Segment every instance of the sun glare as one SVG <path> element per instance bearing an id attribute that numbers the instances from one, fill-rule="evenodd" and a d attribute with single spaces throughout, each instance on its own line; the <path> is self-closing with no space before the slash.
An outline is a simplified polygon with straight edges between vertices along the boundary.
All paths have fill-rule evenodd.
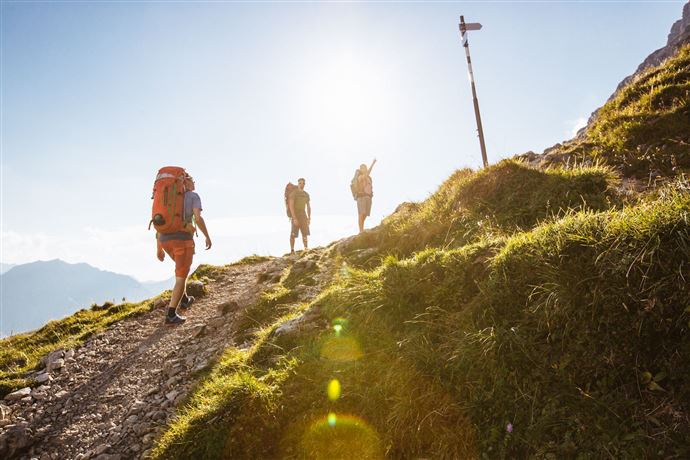
<path id="1" fill-rule="evenodd" d="M 333 56 L 313 69 L 312 78 L 308 80 L 306 90 L 306 108 L 309 121 L 315 131 L 324 136 L 345 142 L 375 133 L 381 129 L 383 123 L 389 122 L 393 115 L 390 82 L 387 73 L 381 65 L 376 63 L 365 53 L 360 55 L 354 52 L 344 52 Z"/>

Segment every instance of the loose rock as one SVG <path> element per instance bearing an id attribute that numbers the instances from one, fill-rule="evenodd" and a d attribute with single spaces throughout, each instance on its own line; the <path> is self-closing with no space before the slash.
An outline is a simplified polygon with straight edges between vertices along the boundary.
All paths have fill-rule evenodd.
<path id="1" fill-rule="evenodd" d="M 20 400 L 31 394 L 31 389 L 30 387 L 26 387 L 11 393 L 5 396 L 4 400 L 11 402 Z"/>
<path id="2" fill-rule="evenodd" d="M 49 363 L 47 367 L 48 371 L 53 371 L 59 369 L 61 369 L 64 365 L 64 359 L 60 358 L 59 358 Z"/>
<path id="3" fill-rule="evenodd" d="M 194 280 L 188 283 L 186 288 L 188 295 L 201 298 L 207 294 L 207 290 L 203 282 L 198 280 Z"/>
<path id="4" fill-rule="evenodd" d="M 60 349 L 55 351 L 54 351 L 46 355 L 41 359 L 40 364 L 43 367 L 50 368 L 50 365 L 57 360 L 63 358 L 64 354 L 64 350 Z"/>
<path id="5" fill-rule="evenodd" d="M 229 313 L 235 311 L 237 311 L 239 307 L 238 303 L 234 301 L 228 301 L 220 304 L 217 308 L 217 310 L 220 316 L 224 316 Z"/>
<path id="6" fill-rule="evenodd" d="M 36 378 L 36 382 L 40 384 L 52 381 L 52 377 L 46 372 L 39 374 Z"/>
<path id="7" fill-rule="evenodd" d="M 206 325 L 202 324 L 194 327 L 192 331 L 192 338 L 196 338 L 200 337 L 205 334 L 206 330 Z"/>

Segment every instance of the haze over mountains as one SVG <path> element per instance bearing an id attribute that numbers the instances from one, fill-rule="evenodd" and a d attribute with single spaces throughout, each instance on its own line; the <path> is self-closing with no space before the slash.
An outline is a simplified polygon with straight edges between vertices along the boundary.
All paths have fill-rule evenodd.
<path id="1" fill-rule="evenodd" d="M 139 301 L 158 294 L 170 286 L 170 281 L 142 283 L 129 276 L 101 270 L 84 263 L 72 264 L 57 259 L 49 261 L 40 261 L 14 266 L 2 265 L 0 301 L 0 337 L 27 331 L 40 327 L 49 320 L 61 318 L 72 313 L 81 308 L 87 308 L 94 303 L 101 303 L 108 300 L 119 302 L 124 298 L 128 301 Z"/>

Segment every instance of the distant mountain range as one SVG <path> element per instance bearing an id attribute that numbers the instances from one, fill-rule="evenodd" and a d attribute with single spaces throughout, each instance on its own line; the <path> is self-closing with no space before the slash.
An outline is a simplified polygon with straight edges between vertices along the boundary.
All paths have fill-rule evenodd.
<path id="1" fill-rule="evenodd" d="M 10 269 L 15 266 L 14 264 L 10 264 L 0 263 L 0 274 L 2 274 L 6 272 Z"/>
<path id="2" fill-rule="evenodd" d="M 84 263 L 72 264 L 56 259 L 49 261 L 40 261 L 19 265 L 2 264 L 2 271 L 0 275 L 0 337 L 36 329 L 52 319 L 58 319 L 71 314 L 81 308 L 88 308 L 94 303 L 101 303 L 105 301 L 121 302 L 124 297 L 128 301 L 140 301 L 159 294 L 173 285 L 171 280 L 156 282 L 142 283 L 129 276 L 101 270 Z"/>

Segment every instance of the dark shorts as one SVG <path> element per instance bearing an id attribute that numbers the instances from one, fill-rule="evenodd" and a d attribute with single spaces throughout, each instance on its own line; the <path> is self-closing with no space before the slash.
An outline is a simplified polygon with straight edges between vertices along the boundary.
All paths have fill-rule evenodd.
<path id="1" fill-rule="evenodd" d="M 305 214 L 304 216 L 298 216 L 299 224 L 300 225 L 296 225 L 294 219 L 291 220 L 292 223 L 291 228 L 291 238 L 297 238 L 300 231 L 303 237 L 307 237 L 310 233 L 308 220 Z"/>
<path id="2" fill-rule="evenodd" d="M 361 215 L 370 216 L 371 209 L 372 205 L 372 197 L 369 195 L 362 195 L 357 197 L 357 204 L 358 214 Z"/>

